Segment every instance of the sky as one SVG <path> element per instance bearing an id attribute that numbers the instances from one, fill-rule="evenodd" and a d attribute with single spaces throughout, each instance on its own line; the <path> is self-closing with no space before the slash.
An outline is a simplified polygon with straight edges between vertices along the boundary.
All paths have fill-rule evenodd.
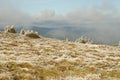
<path id="1" fill-rule="evenodd" d="M 41 27 L 85 27 L 86 29 L 89 28 L 94 28 L 96 31 L 90 33 L 93 34 L 91 35 L 96 34 L 96 36 L 100 36 L 106 38 L 107 40 L 111 40 L 109 39 L 113 38 L 117 40 L 120 40 L 120 35 L 119 37 L 120 31 L 119 32 L 120 26 L 120 4 L 120 0 L 0 0 L 0 26 L 11 25 L 11 24 L 18 25 L 33 26 L 33 25 Z M 96 33 L 97 32 L 97 35 Z"/>
<path id="2" fill-rule="evenodd" d="M 118 0 L 0 0 L 1 4 L 0 2 L 1 6 L 10 8 L 11 7 L 21 10 L 28 13 L 29 14 L 35 14 L 33 13 L 38 12 L 45 9 L 50 9 L 54 10 L 58 12 L 64 13 L 68 11 L 72 11 L 71 10 L 83 8 L 83 9 L 88 8 L 89 8 L 101 5 L 108 4 L 112 5 L 116 7 L 119 7 L 119 3 L 120 1 Z"/>
<path id="3" fill-rule="evenodd" d="M 108 22 L 107 21 L 106 19 L 113 20 L 118 20 L 119 15 L 120 11 L 119 12 L 120 4 L 119 6 L 120 0 L 0 0 L 0 10 L 1 24 L 21 24 L 19 23 L 27 24 L 35 21 L 36 20 L 41 20 L 37 22 L 41 22 L 45 20 L 62 20 L 64 23 L 64 21 L 77 24 L 79 23 L 83 24 L 84 23 L 96 23 L 96 21 L 100 22 L 104 21 Z M 73 18 L 73 21 L 68 21 L 71 20 L 72 20 Z M 111 21 L 113 22 L 115 21 Z M 70 18 L 72 19 L 69 19 Z"/>

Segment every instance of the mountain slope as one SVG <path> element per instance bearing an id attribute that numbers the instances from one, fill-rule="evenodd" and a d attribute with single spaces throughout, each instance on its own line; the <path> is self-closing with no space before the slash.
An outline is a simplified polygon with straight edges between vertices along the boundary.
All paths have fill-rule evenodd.
<path id="1" fill-rule="evenodd" d="M 93 44 L 84 44 L 73 42 L 64 41 L 48 38 L 40 37 L 42 38 L 35 39 L 31 38 L 21 35 L 17 34 L 0 32 L 0 80 L 120 80 L 120 47 L 116 46 L 97 45 Z"/>

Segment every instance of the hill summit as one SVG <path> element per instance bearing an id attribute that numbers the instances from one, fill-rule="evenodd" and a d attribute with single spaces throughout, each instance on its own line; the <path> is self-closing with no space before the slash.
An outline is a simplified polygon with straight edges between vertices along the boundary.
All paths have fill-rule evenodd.
<path id="1" fill-rule="evenodd" d="M 47 38 L 39 36 L 40 37 L 36 38 L 30 36 L 26 36 L 22 30 L 22 35 L 17 33 L 5 32 L 0 32 L 0 80 L 120 80 L 120 47 L 118 46 L 97 45 L 95 44 L 84 44 L 76 42 L 64 41 L 59 40 L 55 39 Z M 32 30 L 30 33 L 34 33 Z M 37 32 L 35 34 L 38 36 Z"/>

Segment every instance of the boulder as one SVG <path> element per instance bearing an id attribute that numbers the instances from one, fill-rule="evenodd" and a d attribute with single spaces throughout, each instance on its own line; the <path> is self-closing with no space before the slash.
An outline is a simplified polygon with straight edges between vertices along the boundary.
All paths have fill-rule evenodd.
<path id="1" fill-rule="evenodd" d="M 40 38 L 40 37 L 36 32 L 32 32 L 31 30 L 31 32 L 27 31 L 27 33 L 26 31 L 24 35 L 31 38 Z"/>
<path id="2" fill-rule="evenodd" d="M 9 25 L 7 27 L 6 25 L 5 32 L 5 33 L 9 33 L 7 32 L 12 33 L 16 33 L 15 28 L 14 30 L 14 25 L 10 25 L 12 26 Z"/>

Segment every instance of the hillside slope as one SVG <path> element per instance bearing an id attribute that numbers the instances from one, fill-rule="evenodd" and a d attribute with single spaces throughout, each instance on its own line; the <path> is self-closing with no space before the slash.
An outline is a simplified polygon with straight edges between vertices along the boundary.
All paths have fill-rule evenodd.
<path id="1" fill-rule="evenodd" d="M 17 34 L 0 32 L 0 80 L 120 80 L 120 47 L 116 46 L 97 45 L 93 44 L 83 44 L 74 42 L 62 41 L 54 39 L 46 38 L 40 38 L 36 39 L 27 37 Z"/>

